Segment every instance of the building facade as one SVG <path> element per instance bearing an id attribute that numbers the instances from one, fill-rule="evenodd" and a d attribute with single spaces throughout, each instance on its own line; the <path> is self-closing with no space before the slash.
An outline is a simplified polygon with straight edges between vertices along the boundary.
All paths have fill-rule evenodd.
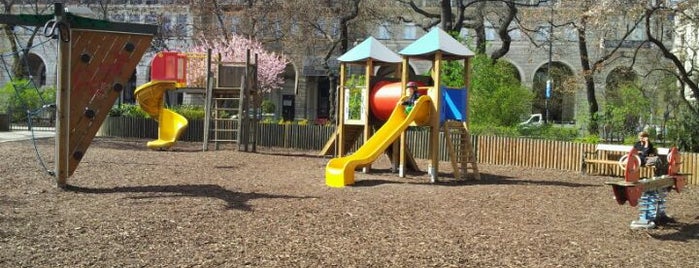
<path id="1" fill-rule="evenodd" d="M 521 83 L 535 91 L 538 99 L 531 113 L 544 113 L 544 87 L 541 79 L 551 66 L 562 70 L 577 83 L 564 89 L 557 87 L 551 99 L 545 103 L 552 121 L 573 121 L 588 109 L 585 89 L 582 85 L 582 70 L 576 32 L 573 28 L 557 28 L 551 33 L 545 31 L 533 36 L 534 41 L 542 44 L 550 41 L 551 46 L 537 46 L 521 31 L 511 31 L 512 44 L 510 50 L 503 59 L 509 62 L 518 72 Z M 149 64 L 158 49 L 181 50 L 191 45 L 198 34 L 196 25 L 207 19 L 211 21 L 210 15 L 185 1 L 169 0 L 123 0 L 111 2 L 111 6 L 106 7 L 89 3 L 97 1 L 69 1 L 66 5 L 69 11 L 85 16 L 123 22 L 159 24 L 163 33 L 157 41 L 158 48 L 148 52 L 144 55 L 120 101 L 127 103 L 134 102 L 133 91 L 136 87 L 149 81 Z M 336 81 L 336 73 L 331 70 L 339 65 L 336 59 L 339 55 L 334 55 L 326 62 L 323 54 L 306 48 L 290 51 L 285 48 L 278 49 L 291 55 L 292 62 L 288 65 L 284 74 L 285 82 L 283 87 L 269 93 L 266 97 L 276 105 L 275 115 L 318 121 L 328 118 L 331 112 L 330 105 L 335 101 L 330 93 Z M 641 42 L 645 37 L 639 32 L 626 39 L 617 54 L 622 56 L 594 74 L 598 99 L 603 104 L 608 80 L 624 66 L 632 66 L 635 74 L 645 74 L 658 63 L 660 56 L 650 47 L 640 47 L 642 56 L 632 65 L 630 57 L 623 57 L 624 53 L 632 53 L 637 49 L 636 42 Z M 366 31 L 356 31 L 350 38 L 357 43 L 370 34 L 395 51 L 399 51 L 426 33 L 414 24 L 408 23 L 397 24 L 386 21 Z M 56 42 L 39 35 L 28 51 L 28 59 L 33 79 L 38 85 L 53 85 L 56 80 Z M 591 50 L 591 58 L 599 58 L 617 45 L 616 40 L 597 37 L 599 44 Z M 489 53 L 501 44 L 494 28 L 490 27 L 486 29 Z M 16 35 L 26 40 L 33 29 L 24 27 L 14 27 Z M 417 63 L 410 63 L 414 73 L 427 73 L 430 66 Z M 13 14 L 32 14 L 30 7 L 16 6 Z M 3 55 L 8 54 L 8 36 L 0 36 Z M 437 8 L 436 1 L 418 1 L 422 6 Z M 6 71 L 0 74 L 0 81 L 6 82 L 11 79 Z M 461 35 L 467 41 L 474 35 L 464 30 Z M 540 29 L 548 29 L 548 21 L 542 21 Z M 225 19 L 234 22 L 237 18 L 233 16 Z M 232 32 L 236 31 L 235 23 L 231 27 Z"/>

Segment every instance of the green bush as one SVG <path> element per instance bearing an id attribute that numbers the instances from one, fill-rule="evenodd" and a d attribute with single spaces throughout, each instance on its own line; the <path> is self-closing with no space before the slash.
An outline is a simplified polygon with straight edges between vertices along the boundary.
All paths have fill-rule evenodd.
<path id="1" fill-rule="evenodd" d="M 518 137 L 519 133 L 515 127 L 499 126 L 479 124 L 475 124 L 470 126 L 471 134 L 475 135 L 494 136 L 514 137 Z"/>
<path id="2" fill-rule="evenodd" d="M 577 139 L 579 134 L 579 130 L 574 127 L 567 127 L 556 125 L 549 124 L 545 124 L 540 126 L 533 126 L 521 127 L 521 126 L 517 128 L 521 136 L 531 137 L 535 138 L 544 139 L 564 141 L 572 141 Z"/>
<path id="3" fill-rule="evenodd" d="M 263 100 L 261 104 L 261 108 L 263 113 L 274 113 L 276 110 L 276 105 L 270 100 Z"/>
<path id="4" fill-rule="evenodd" d="M 122 104 L 118 106 L 113 106 L 109 113 L 110 116 L 119 116 L 139 118 L 150 118 L 150 116 L 137 105 L 135 104 Z"/>
<path id="5" fill-rule="evenodd" d="M 585 135 L 587 136 L 579 137 L 574 139 L 575 142 L 590 144 L 597 144 L 602 142 L 602 139 L 597 135 Z"/>
<path id="6" fill-rule="evenodd" d="M 522 117 L 531 113 L 533 99 L 534 95 L 531 89 L 524 87 L 516 77 L 516 70 L 511 67 L 506 61 L 498 61 L 493 63 L 491 59 L 484 55 L 479 55 L 473 58 L 473 66 L 471 86 L 469 90 L 470 97 L 469 106 L 471 118 L 471 122 L 482 124 L 490 124 L 502 126 L 516 126 Z"/>
<path id="7" fill-rule="evenodd" d="M 183 105 L 181 106 L 173 106 L 171 109 L 177 113 L 181 114 L 182 115 L 186 118 L 191 120 L 196 119 L 204 119 L 205 115 L 204 107 L 200 106 L 188 105 Z"/>
<path id="8" fill-rule="evenodd" d="M 16 122 L 25 120 L 26 116 L 26 111 L 36 111 L 40 109 L 45 105 L 50 104 L 55 104 L 56 90 L 54 87 L 46 87 L 37 89 L 29 80 L 23 79 L 18 79 L 5 84 L 0 90 L 0 112 L 12 112 L 13 116 L 12 120 Z"/>
<path id="9" fill-rule="evenodd" d="M 139 118 L 151 118 L 146 112 L 142 110 L 140 106 L 136 104 L 122 104 L 117 106 L 112 107 L 109 113 L 110 116 L 121 116 Z M 168 107 L 175 112 L 182 115 L 186 118 L 190 120 L 199 119 L 203 119 L 205 114 L 204 108 L 202 106 L 186 105 L 179 106 Z"/>

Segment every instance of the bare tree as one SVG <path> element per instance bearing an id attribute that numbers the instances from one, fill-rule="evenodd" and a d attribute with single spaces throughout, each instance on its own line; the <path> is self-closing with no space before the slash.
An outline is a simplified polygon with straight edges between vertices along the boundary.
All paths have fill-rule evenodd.
<path id="1" fill-rule="evenodd" d="M 14 25 L 2 24 L 0 26 L 9 43 L 12 56 L 12 66 L 11 71 L 14 78 L 28 78 L 30 75 L 27 63 L 28 49 L 33 46 L 37 35 L 41 27 L 34 27 L 19 25 Z M 35 14 L 41 14 L 45 12 L 50 5 L 40 4 L 41 1 L 36 0 L 32 1 L 24 1 L 20 2 L 12 0 L 0 0 L 3 6 L 3 13 L 6 14 L 11 15 L 15 7 L 21 4 L 22 6 L 31 10 Z M 23 28 L 29 34 L 22 38 L 17 37 L 18 28 Z"/>
<path id="2" fill-rule="evenodd" d="M 655 23 L 664 19 L 670 14 L 679 22 L 675 26 L 680 27 L 687 26 L 695 31 L 699 28 L 699 1 L 693 0 L 683 2 L 676 6 L 670 6 L 666 5 L 660 1 L 656 1 L 646 7 L 644 13 L 645 31 L 648 41 L 661 52 L 664 58 L 671 62 L 675 70 L 670 70 L 681 84 L 679 95 L 683 97 L 687 106 L 696 117 L 699 117 L 699 104 L 695 101 L 690 101 L 685 98 L 685 89 L 689 90 L 689 95 L 695 100 L 699 100 L 699 85 L 697 77 L 699 74 L 699 46 L 696 40 L 687 39 L 687 36 L 679 32 L 675 28 L 665 29 L 662 24 Z M 669 43 L 666 36 L 674 36 L 677 42 Z M 692 35 L 691 31 L 687 34 Z M 678 47 L 672 47 L 672 44 Z"/>
<path id="3" fill-rule="evenodd" d="M 475 32 L 475 48 L 477 53 L 486 54 L 486 29 L 492 26 L 501 41 L 500 46 L 491 53 L 490 58 L 494 61 L 504 56 L 509 52 L 512 41 L 510 35 L 511 31 L 518 28 L 518 22 L 517 18 L 520 8 L 535 7 L 551 1 L 549 0 L 530 1 L 506 0 L 440 0 L 438 9 L 423 8 L 413 0 L 395 0 L 398 2 L 409 7 L 418 16 L 400 16 L 399 19 L 404 22 L 412 22 L 418 24 L 426 31 L 433 27 L 438 25 L 447 32 L 457 33 L 469 28 Z"/>
<path id="4" fill-rule="evenodd" d="M 357 20 L 367 8 L 361 4 L 372 1 L 352 0 L 291 0 L 287 1 L 265 0 L 227 1 L 207 0 L 196 3 L 200 14 L 213 14 L 206 16 L 202 16 L 202 21 L 197 26 L 197 32 L 203 33 L 204 38 L 212 38 L 222 35 L 228 37 L 232 32 L 263 44 L 269 49 L 283 53 L 296 62 L 301 62 L 309 56 L 318 58 L 331 79 L 333 79 L 334 67 L 329 64 L 334 57 L 347 51 L 349 47 L 351 29 L 355 29 Z M 335 81 L 331 82 L 331 95 L 334 95 Z"/>
<path id="5" fill-rule="evenodd" d="M 573 26 L 577 33 L 577 41 L 578 45 L 580 62 L 588 106 L 588 118 L 589 122 L 588 129 L 590 133 L 599 133 L 599 116 L 598 118 L 599 106 L 596 91 L 594 76 L 599 71 L 609 62 L 613 61 L 622 56 L 618 52 L 631 34 L 638 26 L 641 20 L 636 13 L 630 12 L 625 15 L 621 13 L 629 8 L 623 3 L 607 3 L 609 6 L 601 5 L 596 1 L 580 1 L 573 5 L 568 6 L 565 13 L 572 14 L 579 14 L 576 16 L 562 16 L 573 18 L 571 21 L 563 21 L 557 26 L 568 25 Z M 596 58 L 590 53 L 589 46 L 597 43 L 590 43 L 589 39 L 594 36 L 600 39 L 605 49 L 598 52 Z M 627 23 L 627 28 L 617 27 L 618 25 L 609 22 L 621 18 Z M 606 38 L 615 41 L 608 44 L 603 43 Z M 638 43 L 635 49 L 641 48 L 642 43 Z M 615 37 L 609 38 L 606 34 L 614 35 Z M 615 6 L 615 8 L 610 8 L 609 4 Z M 587 31 L 590 27 L 594 32 Z"/>

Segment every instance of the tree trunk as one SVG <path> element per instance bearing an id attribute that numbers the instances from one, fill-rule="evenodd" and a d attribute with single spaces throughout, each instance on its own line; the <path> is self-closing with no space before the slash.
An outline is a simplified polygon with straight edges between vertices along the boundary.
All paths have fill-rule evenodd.
<path id="1" fill-rule="evenodd" d="M 499 59 L 506 55 L 509 51 L 512 41 L 512 40 L 509 34 L 509 24 L 513 21 L 517 14 L 517 9 L 513 2 L 509 2 L 504 4 L 508 7 L 508 11 L 503 20 L 503 22 L 498 30 L 498 34 L 502 42 L 502 44 L 500 48 L 494 51 L 491 55 L 491 59 L 494 64 L 498 59 Z"/>
<path id="2" fill-rule="evenodd" d="M 583 76 L 585 81 L 585 85 L 589 111 L 589 122 L 588 131 L 592 134 L 597 134 L 599 129 L 597 113 L 599 109 L 596 98 L 595 87 L 593 76 L 593 72 L 590 65 L 589 56 L 586 39 L 586 18 L 583 18 L 581 24 L 577 29 L 578 33 L 578 42 L 580 53 L 581 66 L 583 71 Z"/>
<path id="3" fill-rule="evenodd" d="M 12 73 L 10 79 L 13 80 L 19 78 L 23 78 L 27 77 L 26 73 L 24 70 L 20 56 L 19 49 L 17 42 L 13 39 L 14 34 L 10 25 L 2 25 L 3 31 L 5 35 L 8 39 L 10 46 L 12 54 L 12 68 L 11 66 Z"/>

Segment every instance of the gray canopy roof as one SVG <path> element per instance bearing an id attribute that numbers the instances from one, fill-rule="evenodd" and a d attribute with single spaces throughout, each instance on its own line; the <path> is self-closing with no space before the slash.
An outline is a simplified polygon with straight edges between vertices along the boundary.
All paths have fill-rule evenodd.
<path id="1" fill-rule="evenodd" d="M 406 56 L 424 59 L 433 59 L 435 55 L 438 51 L 442 53 L 444 59 L 462 59 L 476 55 L 472 51 L 438 27 L 434 27 L 432 30 L 399 52 L 399 54 Z"/>
<path id="2" fill-rule="evenodd" d="M 363 62 L 369 59 L 380 62 L 389 63 L 398 63 L 402 62 L 402 57 L 388 48 L 377 40 L 371 36 L 361 43 L 338 58 L 339 62 Z"/>

